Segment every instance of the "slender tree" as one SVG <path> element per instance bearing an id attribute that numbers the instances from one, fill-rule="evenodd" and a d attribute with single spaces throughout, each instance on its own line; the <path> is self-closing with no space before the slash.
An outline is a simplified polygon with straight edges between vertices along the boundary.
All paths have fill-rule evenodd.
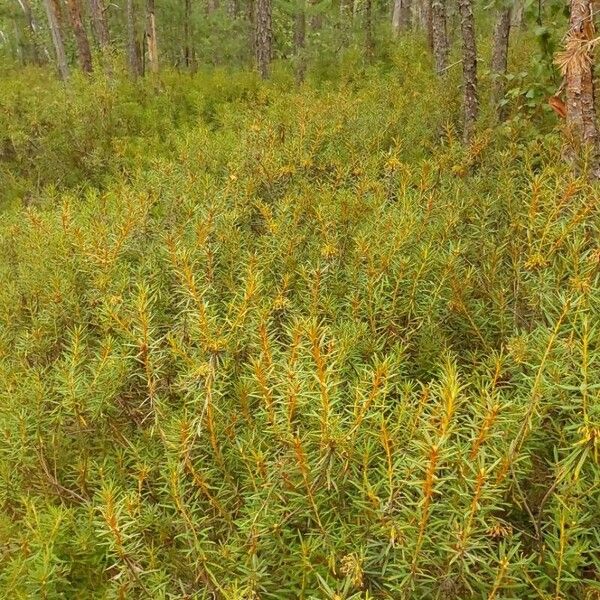
<path id="1" fill-rule="evenodd" d="M 432 0 L 421 0 L 420 12 L 421 16 L 421 28 L 425 31 L 428 47 L 433 51 L 433 34 L 432 11 Z"/>
<path id="2" fill-rule="evenodd" d="M 567 155 L 569 159 L 576 167 L 583 157 L 589 160 L 588 171 L 591 178 L 596 180 L 600 179 L 600 140 L 596 120 L 593 63 L 593 49 L 595 41 L 595 33 L 592 0 L 571 0 L 569 28 L 564 50 L 557 55 L 556 61 L 564 77 L 566 88 L 566 111 Z"/>
<path id="3" fill-rule="evenodd" d="M 508 60 L 509 39 L 511 26 L 512 14 L 511 6 L 507 6 L 500 9 L 497 14 L 496 19 L 493 36 L 493 43 L 491 67 L 491 71 L 493 76 L 492 93 L 492 101 L 499 121 L 503 121 L 506 117 L 506 108 L 503 102 L 506 87 L 505 82 Z"/>
<path id="4" fill-rule="evenodd" d="M 148 62 L 152 73 L 157 73 L 159 69 L 158 49 L 155 12 L 155 0 L 147 0 L 146 5 L 146 11 L 147 21 L 145 38 L 146 36 Z"/>
<path id="5" fill-rule="evenodd" d="M 109 52 L 110 39 L 108 25 L 105 13 L 106 13 L 106 8 L 104 4 L 104 0 L 89 0 L 90 9 L 94 33 L 98 43 L 103 53 Z"/>
<path id="6" fill-rule="evenodd" d="M 294 44 L 294 52 L 296 60 L 296 80 L 298 83 L 303 82 L 306 68 L 305 46 L 306 38 L 306 15 L 305 4 L 306 0 L 296 0 L 296 3 L 294 19 L 294 36 L 293 40 Z"/>
<path id="7" fill-rule="evenodd" d="M 475 126 L 478 115 L 479 107 L 477 77 L 477 55 L 474 18 L 473 9 L 473 0 L 458 0 L 458 5 L 461 22 L 462 52 L 464 99 L 464 130 L 463 135 L 465 143 L 470 142 L 474 133 Z"/>
<path id="8" fill-rule="evenodd" d="M 137 41 L 137 29 L 136 24 L 134 0 L 126 0 L 127 32 L 127 54 L 129 70 L 134 79 L 142 74 L 142 68 L 140 50 Z"/>
<path id="9" fill-rule="evenodd" d="M 184 21 L 183 25 L 184 29 L 183 34 L 183 39 L 184 45 L 183 52 L 184 64 L 188 69 L 191 65 L 193 60 L 192 35 L 192 27 L 191 4 L 191 0 L 184 0 Z"/>
<path id="10" fill-rule="evenodd" d="M 392 19 L 392 27 L 394 36 L 397 38 L 401 31 L 409 29 L 411 18 L 411 0 L 394 0 Z"/>
<path id="11" fill-rule="evenodd" d="M 60 76 L 64 81 L 69 77 L 69 71 L 67 63 L 59 17 L 59 7 L 55 0 L 44 0 L 45 7 L 55 53 L 57 65 Z"/>
<path id="12" fill-rule="evenodd" d="M 82 71 L 89 73 L 92 71 L 92 57 L 87 33 L 83 24 L 80 0 L 67 0 L 67 5 L 71 24 L 74 34 L 77 47 L 78 57 Z"/>
<path id="13" fill-rule="evenodd" d="M 41 64 L 43 61 L 43 53 L 40 49 L 40 45 L 38 33 L 38 25 L 32 10 L 29 0 L 17 0 L 23 12 L 26 21 L 30 39 L 31 41 L 31 55 L 32 59 L 35 64 Z"/>
<path id="14" fill-rule="evenodd" d="M 373 19 L 373 4 L 372 0 L 365 0 L 364 17 L 365 43 L 365 52 L 368 60 L 372 60 L 374 53 Z"/>
<path id="15" fill-rule="evenodd" d="M 270 65 L 272 57 L 272 46 L 273 42 L 272 27 L 272 9 L 271 0 L 254 0 L 254 44 L 256 63 L 260 76 L 264 79 L 268 78 L 270 73 Z"/>
<path id="16" fill-rule="evenodd" d="M 433 0 L 431 4 L 431 15 L 433 39 L 433 48 L 435 61 L 436 71 L 439 75 L 443 74 L 446 70 L 448 62 L 449 46 L 447 31 L 446 9 L 445 0 Z"/>

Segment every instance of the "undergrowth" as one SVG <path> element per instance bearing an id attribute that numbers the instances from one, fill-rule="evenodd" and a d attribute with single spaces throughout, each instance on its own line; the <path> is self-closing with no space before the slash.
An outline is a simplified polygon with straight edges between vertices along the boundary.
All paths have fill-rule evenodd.
<path id="1" fill-rule="evenodd" d="M 0 590 L 5 598 L 454 598 L 597 599 L 600 583 L 599 532 L 600 352 L 598 345 L 600 239 L 597 190 L 571 177 L 561 164 L 558 135 L 534 135 L 529 120 L 516 116 L 501 128 L 484 128 L 468 150 L 460 145 L 457 81 L 441 86 L 423 65 L 402 63 L 395 70 L 341 73 L 339 81 L 295 89 L 285 71 L 265 85 L 249 74 L 162 75 L 160 81 L 76 81 L 68 90 L 44 80 L 33 95 L 26 75 L 12 80 L 3 101 L 4 210 L 0 215 L 0 507 Z"/>

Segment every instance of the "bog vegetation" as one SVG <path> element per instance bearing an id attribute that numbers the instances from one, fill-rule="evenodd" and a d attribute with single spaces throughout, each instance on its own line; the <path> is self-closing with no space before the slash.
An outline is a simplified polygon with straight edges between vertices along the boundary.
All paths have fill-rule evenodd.
<path id="1" fill-rule="evenodd" d="M 351 45 L 336 56 L 314 56 L 297 86 L 297 63 L 280 59 L 270 66 L 270 81 L 239 67 L 202 68 L 183 74 L 163 66 L 157 75 L 131 80 L 115 60 L 109 73 L 73 74 L 65 86 L 45 66 L 4 67 L 0 111 L 0 592 L 1 598 L 436 599 L 593 600 L 600 591 L 600 336 L 600 222 L 597 186 L 564 159 L 562 132 L 543 98 L 555 77 L 529 68 L 538 46 L 532 33 L 521 32 L 510 62 L 503 123 L 497 123 L 494 76 L 480 69 L 481 114 L 468 144 L 464 144 L 460 67 L 437 76 L 423 36 L 375 37 L 373 58 Z"/>

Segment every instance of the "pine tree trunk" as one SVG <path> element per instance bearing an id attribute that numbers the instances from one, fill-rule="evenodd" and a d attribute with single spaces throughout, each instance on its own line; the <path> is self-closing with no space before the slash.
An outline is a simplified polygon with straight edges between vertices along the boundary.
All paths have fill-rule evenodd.
<path id="1" fill-rule="evenodd" d="M 393 33 L 395 37 L 399 36 L 400 32 L 410 28 L 410 15 L 411 9 L 410 0 L 395 0 L 394 2 L 392 18 L 392 23 Z"/>
<path id="2" fill-rule="evenodd" d="M 374 53 L 373 21 L 372 10 L 372 0 L 365 0 L 364 18 L 365 40 L 365 50 L 366 56 L 368 60 L 372 60 Z"/>
<path id="3" fill-rule="evenodd" d="M 58 8 L 55 0 L 44 0 L 48 21 L 55 52 L 58 69 L 60 76 L 63 80 L 67 79 L 69 75 L 62 35 L 58 14 Z"/>
<path id="4" fill-rule="evenodd" d="M 92 60 L 89 42 L 85 28 L 82 20 L 80 0 L 67 0 L 67 5 L 69 13 L 71 25 L 74 33 L 81 70 L 87 73 L 92 73 Z"/>
<path id="5" fill-rule="evenodd" d="M 184 45 L 183 52 L 184 63 L 187 69 L 191 66 L 193 58 L 192 39 L 191 5 L 191 0 L 184 0 Z"/>
<path id="6" fill-rule="evenodd" d="M 42 57 L 40 53 L 37 24 L 33 14 L 29 0 L 18 0 L 25 17 L 31 41 L 32 57 L 34 64 L 42 64 L 43 62 Z"/>
<path id="7" fill-rule="evenodd" d="M 448 64 L 449 46 L 447 33 L 446 12 L 445 0 L 433 0 L 431 6 L 431 15 L 433 39 L 433 49 L 435 61 L 436 71 L 439 76 L 445 73 Z"/>
<path id="8" fill-rule="evenodd" d="M 512 12 L 510 7 L 502 9 L 498 12 L 493 35 L 493 45 L 491 66 L 491 70 L 493 78 L 492 91 L 492 102 L 495 109 L 499 121 L 504 121 L 506 117 L 506 107 L 503 103 L 506 88 L 505 81 L 508 59 L 509 40 L 511 24 Z"/>
<path id="9" fill-rule="evenodd" d="M 110 42 L 108 26 L 105 14 L 105 8 L 103 0 L 90 0 L 90 9 L 92 17 L 93 28 L 99 45 L 103 52 L 108 50 Z"/>
<path id="10" fill-rule="evenodd" d="M 271 0 L 255 0 L 254 29 L 254 40 L 256 64 L 260 75 L 263 79 L 268 78 L 270 73 L 270 66 L 272 55 L 272 11 Z"/>
<path id="11" fill-rule="evenodd" d="M 155 5 L 154 0 L 147 0 L 146 8 L 147 10 L 147 23 L 146 36 L 148 59 L 150 69 L 152 73 L 158 73 L 159 69 L 158 49 L 156 28 Z"/>
<path id="12" fill-rule="evenodd" d="M 296 59 L 296 79 L 297 83 L 301 83 L 304 79 L 306 68 L 306 59 L 304 53 L 305 49 L 306 27 L 306 15 L 304 3 L 304 0 L 300 0 L 296 11 L 294 21 L 294 52 Z"/>
<path id="13" fill-rule="evenodd" d="M 425 32 L 428 46 L 433 51 L 433 34 L 432 11 L 432 0 L 421 0 L 421 26 Z"/>
<path id="14" fill-rule="evenodd" d="M 458 4 L 461 21 L 461 30 L 463 50 L 462 52 L 464 97 L 464 130 L 463 135 L 465 143 L 469 143 L 473 136 L 479 108 L 477 81 L 477 56 L 475 32 L 474 19 L 472 0 L 458 0 Z"/>
<path id="15" fill-rule="evenodd" d="M 524 25 L 523 15 L 524 15 L 525 0 L 515 0 L 514 7 L 512 11 L 511 25 L 515 29 L 522 29 Z"/>
<path id="16" fill-rule="evenodd" d="M 137 43 L 137 31 L 135 15 L 134 0 L 126 0 L 127 28 L 127 49 L 128 65 L 131 75 L 135 78 L 142 74 L 141 58 L 138 44 Z"/>
<path id="17" fill-rule="evenodd" d="M 591 179 L 600 180 L 600 140 L 596 123 L 593 63 L 593 51 L 588 44 L 595 36 L 593 16 L 593 5 L 591 0 L 571 0 L 571 13 L 565 51 L 557 57 L 566 81 L 566 124 L 568 139 L 567 156 L 577 169 L 579 159 L 588 159 L 588 173 Z"/>

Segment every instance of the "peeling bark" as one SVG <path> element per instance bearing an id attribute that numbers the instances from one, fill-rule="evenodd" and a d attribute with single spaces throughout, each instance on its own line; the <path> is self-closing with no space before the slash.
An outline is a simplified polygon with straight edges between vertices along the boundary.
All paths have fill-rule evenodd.
<path id="1" fill-rule="evenodd" d="M 566 85 L 566 124 L 568 140 L 567 157 L 577 167 L 580 160 L 588 159 L 588 170 L 590 178 L 596 180 L 600 179 L 600 144 L 596 120 L 593 63 L 593 49 L 589 43 L 595 36 L 592 4 L 591 0 L 571 0 L 570 24 L 565 51 L 558 55 L 557 60 L 565 77 Z"/>

